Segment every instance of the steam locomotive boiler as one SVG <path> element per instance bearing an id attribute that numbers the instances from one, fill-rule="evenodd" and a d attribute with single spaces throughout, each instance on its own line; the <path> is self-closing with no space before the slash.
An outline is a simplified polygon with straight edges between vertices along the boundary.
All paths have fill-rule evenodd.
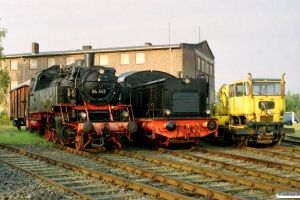
<path id="1" fill-rule="evenodd" d="M 155 146 L 168 146 L 171 144 L 190 144 L 197 143 L 199 138 L 209 135 L 218 137 L 217 125 L 218 125 L 217 119 L 210 118 L 210 111 L 207 106 L 208 88 L 208 83 L 205 76 L 200 76 L 197 78 L 178 78 L 165 72 L 148 70 L 119 76 L 119 82 L 121 82 L 124 89 L 124 100 L 125 104 L 132 104 L 138 126 L 139 132 L 134 135 L 135 140 L 151 140 Z"/>
<path id="2" fill-rule="evenodd" d="M 118 140 L 121 136 L 125 136 L 129 141 L 131 133 L 137 131 L 137 124 L 135 123 L 131 105 L 120 104 L 120 86 L 115 75 L 115 69 L 111 67 L 97 66 L 94 65 L 94 54 L 85 54 L 85 59 L 77 60 L 74 64 L 63 66 L 56 65 L 39 72 L 31 79 L 28 96 L 27 107 L 27 118 L 26 123 L 29 130 L 38 129 L 39 134 L 44 134 L 47 140 L 51 140 L 56 143 L 59 142 L 64 145 L 71 144 L 75 144 L 76 149 L 80 150 L 90 147 L 98 147 L 106 145 L 111 148 L 122 147 Z"/>

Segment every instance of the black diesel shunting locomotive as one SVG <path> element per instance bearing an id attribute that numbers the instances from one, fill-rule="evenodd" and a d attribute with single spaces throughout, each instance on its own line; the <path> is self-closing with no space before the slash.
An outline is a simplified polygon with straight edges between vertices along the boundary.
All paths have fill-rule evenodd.
<path id="1" fill-rule="evenodd" d="M 137 139 L 150 139 L 156 145 L 160 145 L 167 146 L 172 143 L 187 144 L 197 143 L 199 138 L 209 135 L 213 135 L 218 138 L 217 125 L 217 119 L 208 117 L 211 115 L 207 105 L 207 99 L 209 94 L 207 77 L 201 75 L 196 78 L 177 78 L 167 73 L 159 71 L 147 71 L 128 73 L 119 76 L 119 81 L 122 85 L 124 89 L 123 95 L 123 100 L 125 104 L 132 104 L 135 115 L 136 122 L 138 123 L 139 130 L 139 134 L 134 134 Z"/>
<path id="2" fill-rule="evenodd" d="M 111 67 L 94 66 L 94 54 L 85 54 L 85 59 L 78 60 L 73 64 L 65 66 L 53 66 L 36 74 L 30 83 L 28 96 L 27 109 L 27 127 L 29 130 L 38 129 L 40 134 L 45 134 L 46 138 L 62 144 L 75 144 L 76 149 L 83 149 L 92 146 L 101 146 L 105 144 L 109 144 L 113 147 L 122 147 L 118 140 L 122 135 L 130 139 L 130 133 L 135 132 L 137 128 L 136 122 L 134 122 L 134 118 L 131 106 L 120 104 L 120 86 L 115 75 L 115 69 Z"/>

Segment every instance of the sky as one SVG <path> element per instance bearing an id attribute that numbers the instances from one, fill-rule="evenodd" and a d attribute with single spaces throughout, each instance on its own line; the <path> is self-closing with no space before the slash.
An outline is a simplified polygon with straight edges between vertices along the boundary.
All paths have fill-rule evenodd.
<path id="1" fill-rule="evenodd" d="M 170 44 L 189 43 L 195 44 L 206 39 L 215 58 L 215 86 L 217 91 L 224 84 L 245 78 L 248 73 L 252 73 L 253 78 L 281 78 L 285 72 L 286 90 L 295 94 L 300 92 L 300 0 L 294 0 L 175 0 L 90 0 L 86 1 L 80 0 L 28 0 L 24 1 L 14 0 L 0 0 L 0 28 L 7 28 L 7 33 L 2 42 L 4 54 L 30 53 L 32 41 L 39 43 L 39 52 L 73 50 L 80 49 L 85 45 L 90 45 L 94 48 L 106 48 L 136 46 L 142 46 L 147 42 L 157 45 L 165 45 Z"/>

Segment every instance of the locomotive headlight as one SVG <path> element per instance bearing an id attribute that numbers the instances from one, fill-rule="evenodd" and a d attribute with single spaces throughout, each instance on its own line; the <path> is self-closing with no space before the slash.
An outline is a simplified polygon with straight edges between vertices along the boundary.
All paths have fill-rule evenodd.
<path id="1" fill-rule="evenodd" d="M 186 85 L 190 83 L 190 79 L 188 78 L 184 78 L 182 81 L 183 84 Z"/>
<path id="2" fill-rule="evenodd" d="M 211 112 L 210 110 L 206 110 L 205 112 L 208 116 Z"/>
<path id="3" fill-rule="evenodd" d="M 269 110 L 267 110 L 267 114 L 270 115 L 273 113 Z"/>
<path id="4" fill-rule="evenodd" d="M 98 74 L 103 74 L 105 72 L 103 71 L 105 70 L 101 69 L 97 71 L 100 73 Z"/>
<path id="5" fill-rule="evenodd" d="M 122 111 L 122 116 L 123 118 L 127 118 L 129 115 L 130 114 L 126 111 Z"/>
<path id="6" fill-rule="evenodd" d="M 85 119 L 87 115 L 85 112 L 81 111 L 80 113 L 79 111 L 79 117 L 83 119 Z"/>
<path id="7" fill-rule="evenodd" d="M 165 115 L 170 115 L 171 113 L 171 111 L 167 109 L 165 109 L 164 112 Z"/>

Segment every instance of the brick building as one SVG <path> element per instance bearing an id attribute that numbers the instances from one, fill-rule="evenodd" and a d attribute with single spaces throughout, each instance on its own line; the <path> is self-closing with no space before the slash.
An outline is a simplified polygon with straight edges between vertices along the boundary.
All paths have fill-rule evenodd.
<path id="1" fill-rule="evenodd" d="M 2 62 L 2 66 L 7 66 L 10 72 L 11 79 L 11 83 L 10 87 L 12 88 L 28 80 L 37 72 L 53 65 L 67 65 L 73 63 L 75 60 L 84 58 L 84 53 L 95 53 L 95 65 L 110 66 L 115 68 L 118 75 L 128 71 L 155 70 L 164 71 L 178 77 L 197 77 L 198 74 L 205 73 L 209 75 L 210 79 L 210 101 L 211 103 L 215 101 L 215 67 L 214 56 L 206 40 L 196 44 L 190 44 L 184 43 L 168 45 L 153 45 L 147 42 L 142 46 L 137 46 L 110 48 L 94 49 L 90 46 L 83 46 L 82 49 L 62 51 L 44 52 L 39 52 L 39 43 L 32 43 L 32 52 L 28 53 L 4 55 L 6 60 Z"/>

